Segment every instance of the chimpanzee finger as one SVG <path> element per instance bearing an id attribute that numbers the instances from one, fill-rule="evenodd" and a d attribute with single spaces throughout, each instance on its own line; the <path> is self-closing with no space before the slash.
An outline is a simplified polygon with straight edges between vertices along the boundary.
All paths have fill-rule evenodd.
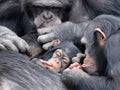
<path id="1" fill-rule="evenodd" d="M 31 57 L 32 55 L 31 51 L 29 50 L 31 49 L 27 49 L 25 53 L 27 55 Z"/>
<path id="2" fill-rule="evenodd" d="M 79 58 L 77 57 L 73 57 L 72 59 L 72 63 L 79 62 L 80 62 Z"/>
<path id="3" fill-rule="evenodd" d="M 42 47 L 44 50 L 48 50 L 52 48 L 53 46 L 53 41 L 48 43 L 47 43 L 42 46 Z"/>
<path id="4" fill-rule="evenodd" d="M 54 34 L 55 33 L 50 33 L 48 34 L 39 36 L 38 38 L 38 42 L 42 43 L 46 43 L 52 41 L 56 38 Z"/>
<path id="5" fill-rule="evenodd" d="M 10 41 L 8 40 L 2 39 L 0 42 L 3 46 L 1 47 L 5 48 L 4 47 L 8 50 L 18 51 L 17 52 L 19 51 L 17 47 Z"/>
<path id="6" fill-rule="evenodd" d="M 18 39 L 13 41 L 14 43 L 21 53 L 24 53 L 30 56 L 31 55 L 30 50 L 30 48 L 26 41 L 24 41 L 24 40 L 20 38 L 16 38 Z"/>
<path id="7" fill-rule="evenodd" d="M 8 50 L 7 49 L 3 44 L 0 44 L 0 49 L 4 50 Z"/>
<path id="8" fill-rule="evenodd" d="M 83 62 L 81 61 L 85 58 L 85 54 L 79 53 L 78 52 L 77 56 L 72 58 L 72 62 L 74 63 L 75 62 L 79 62 L 77 63 Z"/>
<path id="9" fill-rule="evenodd" d="M 37 30 L 38 34 L 41 35 L 46 34 L 52 31 L 52 27 L 48 27 L 46 28 L 42 28 Z"/>
<path id="10" fill-rule="evenodd" d="M 83 67 L 78 63 L 77 62 L 72 64 L 68 67 L 71 69 L 76 68 L 81 69 Z"/>
<path id="11" fill-rule="evenodd" d="M 56 39 L 51 42 L 47 43 L 42 46 L 43 49 L 47 50 L 51 49 L 51 48 L 56 46 L 60 44 L 60 40 L 58 39 Z"/>
<path id="12" fill-rule="evenodd" d="M 78 52 L 77 57 L 80 58 L 85 57 L 85 54 L 79 53 Z"/>
<path id="13" fill-rule="evenodd" d="M 78 52 L 77 56 L 79 60 L 79 62 L 83 62 L 84 58 L 85 58 L 85 54 L 79 53 Z"/>

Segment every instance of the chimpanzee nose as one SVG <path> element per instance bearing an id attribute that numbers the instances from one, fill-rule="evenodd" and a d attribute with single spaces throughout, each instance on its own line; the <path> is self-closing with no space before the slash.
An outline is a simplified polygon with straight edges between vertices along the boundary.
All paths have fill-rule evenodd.
<path id="1" fill-rule="evenodd" d="M 43 18 L 46 20 L 54 18 L 53 17 L 53 13 L 49 11 L 45 11 L 44 13 L 43 11 Z"/>

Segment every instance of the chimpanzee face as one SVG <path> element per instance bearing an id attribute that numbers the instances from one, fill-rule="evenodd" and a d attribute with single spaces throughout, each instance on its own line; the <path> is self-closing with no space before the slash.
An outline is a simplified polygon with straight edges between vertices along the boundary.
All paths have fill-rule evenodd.
<path id="1" fill-rule="evenodd" d="M 84 34 L 84 36 L 81 40 L 81 43 L 85 45 L 86 49 L 85 50 L 85 58 L 84 58 L 82 66 L 83 70 L 90 74 L 94 74 L 93 73 L 95 74 L 97 72 L 97 68 L 95 60 L 95 59 L 94 55 L 95 57 L 94 52 L 91 45 L 90 44 L 88 40 L 85 36 Z"/>
<path id="2" fill-rule="evenodd" d="M 37 28 L 45 27 L 49 27 L 54 25 L 62 23 L 61 22 L 61 17 L 62 19 L 61 15 L 62 16 L 61 14 L 63 13 L 59 13 L 62 11 L 60 10 L 62 9 L 58 8 L 53 7 L 55 8 L 45 7 L 47 8 L 43 7 L 34 7 L 33 10 L 34 19 L 33 19 L 35 24 Z"/>
<path id="3" fill-rule="evenodd" d="M 62 0 L 43 0 L 45 1 L 41 0 L 30 0 L 32 1 L 28 2 L 28 4 L 26 8 L 27 13 L 30 18 L 35 24 L 37 28 L 40 28 L 47 27 L 59 24 L 63 21 L 67 21 L 68 16 L 67 18 L 67 16 L 69 12 L 69 2 L 68 0 L 64 1 L 64 4 Z"/>
<path id="4" fill-rule="evenodd" d="M 86 31 L 84 36 L 81 40 L 81 43 L 85 44 L 86 48 L 85 53 L 86 56 L 84 60 L 83 59 L 83 63 L 82 66 L 85 71 L 91 74 L 99 74 L 97 73 L 102 71 L 102 68 L 99 66 L 103 66 L 104 61 L 105 63 L 104 59 L 102 59 L 103 56 L 104 58 L 103 48 L 105 43 L 106 37 L 105 33 L 99 28 L 95 28 L 95 30 L 89 31 L 88 32 Z M 101 61 L 100 59 L 101 58 Z"/>
<path id="5" fill-rule="evenodd" d="M 65 67 L 66 69 L 69 64 L 70 64 L 70 60 L 66 53 L 62 50 L 61 49 L 57 49 L 54 53 L 52 57 L 47 61 L 41 60 L 42 66 L 50 69 L 54 71 L 57 71 L 58 72 L 65 69 Z"/>

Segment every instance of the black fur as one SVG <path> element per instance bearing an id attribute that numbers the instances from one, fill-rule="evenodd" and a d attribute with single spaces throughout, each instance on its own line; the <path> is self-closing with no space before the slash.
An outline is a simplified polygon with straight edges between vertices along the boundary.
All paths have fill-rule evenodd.
<path id="1" fill-rule="evenodd" d="M 56 73 L 50 71 L 46 69 L 44 69 L 38 66 L 30 61 L 29 61 L 28 57 L 27 57 L 16 52 L 10 51 L 0 51 L 0 58 L 1 56 L 0 61 L 0 90 L 6 90 L 8 88 L 11 90 L 67 90 L 65 86 L 63 84 L 60 79 L 60 76 Z"/>
<path id="2" fill-rule="evenodd" d="M 69 87 L 71 87 L 75 90 L 119 90 L 120 86 L 119 87 L 120 79 L 119 81 L 120 69 L 119 71 L 120 65 L 120 59 L 119 61 L 120 55 L 120 51 L 119 53 L 120 45 L 120 31 L 119 33 L 120 27 L 120 18 L 108 15 L 103 15 L 96 18 L 90 23 L 86 29 L 84 36 L 84 37 L 86 41 L 86 53 L 88 53 L 95 61 L 97 65 L 97 68 L 99 75 L 92 75 L 86 72 L 85 72 L 81 69 L 73 69 L 66 71 L 64 71 L 63 76 L 62 78 L 64 83 Z M 96 40 L 97 37 L 95 35 L 95 28 L 99 28 L 106 34 L 107 38 L 105 44 L 103 48 L 101 48 Z M 74 74 L 75 73 L 77 74 Z"/>

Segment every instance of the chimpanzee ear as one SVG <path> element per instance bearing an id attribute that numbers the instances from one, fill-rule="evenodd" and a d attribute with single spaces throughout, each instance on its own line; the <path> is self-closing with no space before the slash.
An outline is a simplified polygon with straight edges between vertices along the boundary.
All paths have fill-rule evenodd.
<path id="1" fill-rule="evenodd" d="M 53 46 L 56 46 L 60 44 L 62 42 L 58 39 L 54 39 L 56 40 L 53 40 Z"/>
<path id="2" fill-rule="evenodd" d="M 104 44 L 106 40 L 106 36 L 104 32 L 99 28 L 96 28 L 95 31 L 95 36 L 97 37 L 95 37 L 100 46 L 104 46 Z"/>

